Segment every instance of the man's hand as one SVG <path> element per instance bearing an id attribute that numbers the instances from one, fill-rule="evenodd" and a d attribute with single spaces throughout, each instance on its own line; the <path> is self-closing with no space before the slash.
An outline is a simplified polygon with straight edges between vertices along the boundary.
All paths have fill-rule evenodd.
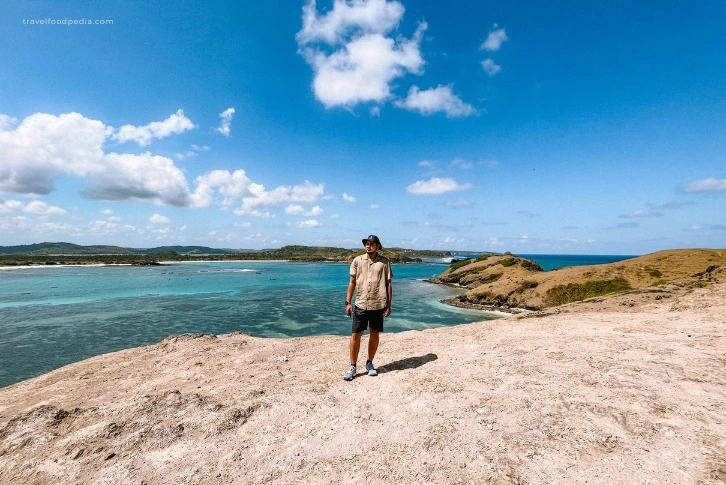
<path id="1" fill-rule="evenodd" d="M 386 317 L 390 316 L 391 310 L 390 304 L 389 306 L 386 306 L 384 310 L 384 317 Z"/>
<path id="2" fill-rule="evenodd" d="M 347 304 L 346 307 L 346 315 L 349 316 L 351 315 L 352 311 L 352 306 L 351 304 Z"/>

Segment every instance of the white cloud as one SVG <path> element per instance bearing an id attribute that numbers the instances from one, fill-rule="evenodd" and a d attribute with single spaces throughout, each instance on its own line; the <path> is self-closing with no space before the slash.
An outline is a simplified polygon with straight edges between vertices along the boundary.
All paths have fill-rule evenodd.
<path id="1" fill-rule="evenodd" d="M 310 211 L 306 211 L 301 205 L 291 204 L 284 209 L 286 214 L 295 215 L 300 215 L 309 217 L 312 216 L 318 216 L 324 213 L 323 209 L 318 206 L 313 207 Z"/>
<path id="2" fill-rule="evenodd" d="M 8 116 L 10 115 L 0 114 L 0 130 L 5 130 L 10 128 L 16 124 L 18 120 L 16 118 Z"/>
<path id="3" fill-rule="evenodd" d="M 470 105 L 464 102 L 452 92 L 452 87 L 440 85 L 436 88 L 432 88 L 421 92 L 417 86 L 412 86 L 409 91 L 407 97 L 403 100 L 398 100 L 394 103 L 397 107 L 411 111 L 417 111 L 423 115 L 428 116 L 440 112 L 446 113 L 447 117 L 465 117 L 477 114 L 476 110 Z"/>
<path id="4" fill-rule="evenodd" d="M 226 170 L 214 170 L 196 178 L 197 187 L 191 197 L 191 205 L 194 207 L 206 207 L 210 205 L 214 202 L 214 195 L 215 191 L 223 197 L 222 203 L 235 198 L 241 198 L 252 194 L 250 187 L 255 184 L 248 178 L 244 170 L 236 170 L 231 173 Z"/>
<path id="5" fill-rule="evenodd" d="M 52 191 L 55 178 L 63 174 L 77 176 L 89 183 L 84 193 L 87 197 L 99 200 L 140 202 L 183 207 L 206 207 L 217 202 L 223 209 L 242 202 L 236 213 L 258 217 L 275 217 L 261 208 L 290 203 L 315 203 L 325 190 L 323 184 L 312 184 L 306 181 L 304 185 L 283 186 L 267 191 L 263 185 L 251 182 L 243 169 L 234 171 L 214 170 L 196 178 L 196 190 L 191 193 L 185 176 L 172 159 L 147 152 L 139 154 L 104 152 L 103 145 L 113 134 L 113 129 L 96 120 L 88 119 L 77 113 L 63 114 L 59 116 L 37 113 L 26 118 L 12 131 L 0 130 L 0 192 L 13 192 L 31 195 L 45 195 Z M 158 134 L 174 128 L 157 128 L 152 129 Z M 323 209 L 318 208 L 311 211 L 311 215 L 319 215 Z M 204 150 L 208 147 L 192 146 L 196 150 Z"/>
<path id="6" fill-rule="evenodd" d="M 333 219 L 337 219 L 341 216 L 340 215 L 336 213 L 337 214 L 333 214 L 329 216 L 328 217 L 328 218 Z"/>
<path id="7" fill-rule="evenodd" d="M 159 214 L 155 213 L 149 218 L 149 222 L 153 224 L 165 224 L 173 222 L 168 218 Z"/>
<path id="8" fill-rule="evenodd" d="M 464 184 L 460 184 L 453 179 L 449 178 L 443 178 L 433 177 L 427 181 L 418 181 L 408 186 L 407 191 L 412 194 L 418 195 L 429 194 L 441 194 L 454 191 L 460 191 L 472 189 L 473 185 L 468 183 Z"/>
<path id="9" fill-rule="evenodd" d="M 93 199 L 115 201 L 150 202 L 160 205 L 171 205 L 181 207 L 190 206 L 190 196 L 185 176 L 180 169 L 176 167 L 171 159 L 146 152 L 139 155 L 110 153 L 105 156 L 102 168 L 98 171 L 89 175 L 87 179 L 92 182 L 93 186 L 84 191 L 84 195 Z"/>
<path id="10" fill-rule="evenodd" d="M 328 108 L 337 106 L 350 107 L 362 102 L 384 102 L 392 97 L 391 84 L 394 79 L 402 77 L 408 72 L 419 73 L 424 63 L 419 50 L 419 44 L 427 24 L 422 21 L 411 39 L 386 37 L 389 33 L 398 27 L 405 10 L 400 2 L 381 0 L 335 0 L 332 10 L 323 15 L 318 14 L 315 0 L 309 0 L 303 7 L 303 26 L 296 36 L 300 53 L 314 70 L 314 77 L 312 85 L 316 98 Z M 322 49 L 322 44 L 333 49 L 331 54 Z"/>
<path id="11" fill-rule="evenodd" d="M 289 227 L 302 228 L 309 228 L 322 227 L 322 224 L 316 220 L 312 219 L 310 220 L 303 221 L 299 222 L 289 223 L 285 224 Z"/>
<path id="12" fill-rule="evenodd" d="M 354 203 L 358 200 L 356 198 L 348 195 L 347 193 L 343 193 L 342 198 L 345 203 L 350 204 Z"/>
<path id="13" fill-rule="evenodd" d="M 113 214 L 113 210 L 109 209 L 106 209 L 101 211 L 101 214 L 108 215 L 109 215 Z"/>
<path id="14" fill-rule="evenodd" d="M 231 136 L 230 135 L 230 127 L 233 116 L 235 112 L 234 108 L 230 107 L 219 115 L 221 119 L 220 125 L 217 129 L 217 131 L 227 137 Z"/>
<path id="15" fill-rule="evenodd" d="M 498 73 L 502 70 L 501 66 L 496 64 L 490 57 L 481 62 L 482 67 L 489 77 L 492 77 Z"/>
<path id="16" fill-rule="evenodd" d="M 494 24 L 494 28 L 498 30 L 490 31 L 488 36 L 486 40 L 480 45 L 480 50 L 494 51 L 498 51 L 501 47 L 502 43 L 509 40 L 505 32 L 505 28 L 497 29 L 497 24 Z"/>
<path id="17" fill-rule="evenodd" d="M 451 207 L 457 208 L 464 207 L 470 207 L 474 205 L 471 201 L 461 198 L 459 198 L 455 200 L 450 200 L 446 201 L 445 205 Z"/>
<path id="18" fill-rule="evenodd" d="M 5 213 L 12 212 L 19 209 L 23 207 L 23 205 L 20 201 L 14 200 L 7 200 L 7 201 L 0 199 L 0 213 Z"/>
<path id="19" fill-rule="evenodd" d="M 384 34 L 397 27 L 404 14 L 405 10 L 402 4 L 396 1 L 390 2 L 383 0 L 356 0 L 350 3 L 343 0 L 336 0 L 331 11 L 324 15 L 318 15 L 315 0 L 310 0 L 303 7 L 303 28 L 296 36 L 297 42 L 303 44 L 321 41 L 331 45 L 344 43 L 349 31 L 353 29 L 368 33 Z"/>
<path id="20" fill-rule="evenodd" d="M 460 158 L 454 158 L 450 164 L 451 167 L 458 167 L 464 169 L 469 169 L 474 167 L 474 164 L 470 162 L 466 162 L 464 159 Z"/>
<path id="21" fill-rule="evenodd" d="M 143 146 L 150 144 L 153 138 L 160 139 L 168 136 L 172 134 L 179 134 L 185 131 L 197 128 L 190 119 L 184 116 L 183 110 L 180 109 L 165 120 L 160 122 L 152 122 L 147 125 L 138 127 L 130 125 L 123 125 L 112 138 L 122 143 L 132 140 Z"/>
<path id="22" fill-rule="evenodd" d="M 88 119 L 77 113 L 63 114 L 57 117 L 49 114 L 38 113 L 25 118 L 14 131 L 0 131 L 0 192 L 12 192 L 35 195 L 44 195 L 52 191 L 54 179 L 62 173 L 85 176 L 103 169 L 104 154 L 102 148 L 104 141 L 112 132 L 112 128 L 105 126 L 102 122 Z"/>
<path id="23" fill-rule="evenodd" d="M 380 205 L 378 204 L 372 204 L 368 207 L 371 209 L 379 209 L 380 207 Z"/>
<path id="24" fill-rule="evenodd" d="M 313 184 L 305 180 L 305 185 L 285 186 L 280 186 L 270 191 L 266 191 L 264 185 L 251 183 L 248 187 L 249 195 L 242 198 L 242 204 L 233 213 L 240 215 L 252 215 L 261 207 L 275 207 L 285 203 L 311 203 L 316 202 L 319 197 L 323 195 L 324 189 L 324 184 Z"/>
<path id="25" fill-rule="evenodd" d="M 423 167 L 434 168 L 435 164 L 435 162 L 430 161 L 426 160 L 422 160 L 417 163 L 417 165 Z"/>
<path id="26" fill-rule="evenodd" d="M 216 236 L 217 232 L 216 231 L 212 231 L 208 233 L 207 236 Z"/>
<path id="27" fill-rule="evenodd" d="M 659 217 L 664 215 L 659 212 L 648 211 L 644 210 L 640 210 L 635 212 L 620 216 L 620 218 L 646 218 Z"/>
<path id="28" fill-rule="evenodd" d="M 26 205 L 23 211 L 40 215 L 63 215 L 67 213 L 67 211 L 56 206 L 50 206 L 43 202 L 38 200 L 35 200 Z"/>
<path id="29" fill-rule="evenodd" d="M 379 106 L 375 106 L 371 108 L 369 112 L 371 117 L 380 117 L 381 110 Z"/>
<path id="30" fill-rule="evenodd" d="M 265 240 L 265 236 L 261 233 L 257 232 L 259 233 L 253 234 L 252 234 L 244 238 L 245 240 L 252 241 L 263 241 Z"/>
<path id="31" fill-rule="evenodd" d="M 726 192 L 726 179 L 721 179 L 709 178 L 692 182 L 686 186 L 685 190 L 688 192 Z"/>
<path id="32" fill-rule="evenodd" d="M 108 221 L 113 222 L 120 222 L 121 220 L 121 218 L 116 216 L 110 216 L 108 219 Z"/>
<path id="33" fill-rule="evenodd" d="M 177 160 L 183 160 L 197 156 L 198 156 L 198 153 L 194 151 L 190 150 L 187 151 L 183 153 L 175 153 L 174 156 Z"/>
<path id="34" fill-rule="evenodd" d="M 234 227 L 242 228 L 246 228 L 251 226 L 251 222 L 247 221 L 246 222 L 236 223 L 234 223 Z"/>

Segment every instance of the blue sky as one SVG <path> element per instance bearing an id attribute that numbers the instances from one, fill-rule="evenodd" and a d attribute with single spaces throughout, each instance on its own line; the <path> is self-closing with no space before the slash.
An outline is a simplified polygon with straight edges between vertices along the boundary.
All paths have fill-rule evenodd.
<path id="1" fill-rule="evenodd" d="M 258 2 L 22 2 L 0 6 L 0 246 L 50 241 L 146 247 L 177 244 L 238 248 L 264 248 L 295 244 L 353 247 L 367 234 L 378 234 L 385 246 L 536 253 L 637 254 L 678 247 L 724 247 L 726 239 L 726 38 L 722 35 L 726 4 L 712 0 L 688 6 L 683 2 L 517 2 L 377 0 L 299 2 L 289 0 Z"/>

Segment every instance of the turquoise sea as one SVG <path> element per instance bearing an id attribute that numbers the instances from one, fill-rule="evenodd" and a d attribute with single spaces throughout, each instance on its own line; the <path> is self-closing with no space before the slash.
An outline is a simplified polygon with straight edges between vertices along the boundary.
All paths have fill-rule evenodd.
<path id="1" fill-rule="evenodd" d="M 261 337 L 290 337 L 316 335 L 350 335 L 351 321 L 344 313 L 349 265 L 330 263 L 286 263 L 272 262 L 198 263 L 194 262 L 160 266 L 115 266 L 41 267 L 0 271 L 0 388 L 95 355 L 158 342 L 170 335 L 189 332 L 222 334 L 238 331 Z M 391 317 L 385 320 L 385 331 L 415 330 L 473 322 L 494 317 L 482 312 L 458 309 L 441 304 L 439 300 L 457 295 L 460 291 L 421 280 L 439 275 L 448 265 L 394 265 L 394 300 Z"/>
<path id="2" fill-rule="evenodd" d="M 194 262 L 160 266 L 113 266 L 41 267 L 0 270 L 0 388 L 95 355 L 158 342 L 170 335 L 189 332 L 222 334 L 238 331 L 261 337 L 291 337 L 317 335 L 350 335 L 351 320 L 343 314 L 348 278 L 348 264 L 321 263 L 240 262 L 209 263 Z M 447 326 L 495 318 L 492 314 L 455 308 L 440 303 L 441 299 L 454 297 L 461 291 L 423 281 L 443 273 L 449 264 L 394 265 L 394 293 L 392 314 L 385 322 L 385 331 L 392 332 Z M 627 257 L 535 257 L 545 269 L 551 269 L 559 263 L 578 264 L 598 264 Z"/>

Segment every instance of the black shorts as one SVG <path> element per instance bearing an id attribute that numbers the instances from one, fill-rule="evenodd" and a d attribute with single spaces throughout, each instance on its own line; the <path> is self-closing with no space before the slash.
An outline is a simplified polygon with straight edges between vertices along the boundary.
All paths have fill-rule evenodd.
<path id="1" fill-rule="evenodd" d="M 384 309 L 374 310 L 367 310 L 354 306 L 353 311 L 352 333 L 356 333 L 364 331 L 370 326 L 370 330 L 381 332 L 383 331 Z"/>

